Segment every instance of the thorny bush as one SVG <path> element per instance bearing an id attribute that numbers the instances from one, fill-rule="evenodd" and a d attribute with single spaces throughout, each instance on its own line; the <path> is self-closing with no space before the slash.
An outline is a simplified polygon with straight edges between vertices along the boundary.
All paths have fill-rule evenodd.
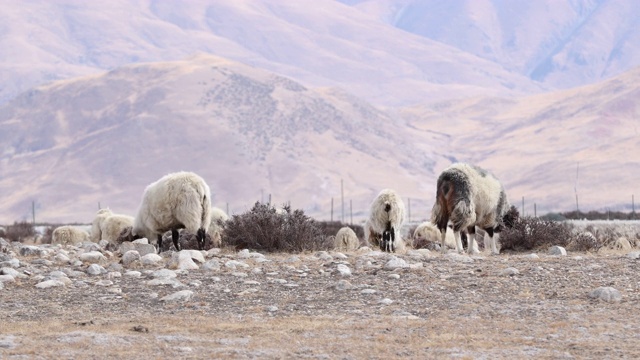
<path id="1" fill-rule="evenodd" d="M 33 224 L 24 221 L 22 222 L 16 222 L 12 225 L 7 226 L 5 233 L 5 238 L 10 241 L 14 241 L 23 242 L 28 239 L 33 239 L 36 237 L 37 233 L 33 225 Z"/>
<path id="2" fill-rule="evenodd" d="M 519 217 L 513 224 L 512 228 L 505 228 L 500 234 L 501 249 L 505 250 L 522 251 L 545 248 L 556 245 L 559 246 L 566 246 L 572 238 L 572 233 L 570 228 L 567 224 L 533 217 Z"/>

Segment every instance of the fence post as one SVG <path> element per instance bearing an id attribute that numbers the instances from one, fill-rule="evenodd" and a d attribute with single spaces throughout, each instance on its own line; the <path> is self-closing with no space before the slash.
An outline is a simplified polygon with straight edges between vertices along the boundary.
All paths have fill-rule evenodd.
<path id="1" fill-rule="evenodd" d="M 534 217 L 537 218 L 537 205 L 534 201 Z"/>
<path id="2" fill-rule="evenodd" d="M 32 223 L 35 224 L 35 201 L 32 201 Z"/>
<path id="3" fill-rule="evenodd" d="M 341 179 L 341 199 L 342 211 L 341 220 L 343 224 L 345 221 L 345 215 L 344 198 L 344 192 L 343 183 L 343 179 Z"/>
<path id="4" fill-rule="evenodd" d="M 352 200 L 350 200 L 350 224 L 353 225 L 353 215 Z"/>
<path id="5" fill-rule="evenodd" d="M 333 222 L 333 218 L 334 206 L 334 200 L 332 196 L 331 200 L 331 204 L 330 221 Z"/>
<path id="6" fill-rule="evenodd" d="M 525 214 L 525 209 L 524 205 L 525 203 L 524 196 L 522 196 L 522 215 L 524 218 Z"/>

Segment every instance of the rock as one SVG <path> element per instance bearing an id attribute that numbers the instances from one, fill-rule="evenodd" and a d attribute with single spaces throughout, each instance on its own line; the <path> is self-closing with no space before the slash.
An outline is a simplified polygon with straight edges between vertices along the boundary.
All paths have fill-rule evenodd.
<path id="1" fill-rule="evenodd" d="M 169 263 L 169 267 L 173 269 L 186 270 L 194 270 L 200 268 L 193 260 L 189 251 L 188 250 L 184 250 L 179 252 L 174 252 Z"/>
<path id="2" fill-rule="evenodd" d="M 154 255 L 156 252 L 156 248 L 152 245 L 147 243 L 133 242 L 129 242 L 125 241 L 119 247 L 118 251 L 122 254 L 126 253 L 127 251 L 134 250 L 138 252 L 141 257 L 145 255 L 153 253 Z"/>
<path id="3" fill-rule="evenodd" d="M 403 259 L 392 256 L 385 264 L 383 268 L 390 271 L 400 268 L 409 268 L 409 264 Z"/>
<path id="4" fill-rule="evenodd" d="M 35 287 L 41 289 L 45 289 L 53 287 L 61 287 L 65 286 L 65 283 L 59 280 L 47 280 L 39 283 L 35 285 Z"/>
<path id="5" fill-rule="evenodd" d="M 531 254 L 529 254 L 525 256 L 525 258 L 535 260 L 540 258 L 537 254 L 533 253 Z"/>
<path id="6" fill-rule="evenodd" d="M 566 249 L 560 246 L 552 246 L 549 250 L 549 255 L 560 256 L 566 256 L 567 254 Z"/>
<path id="7" fill-rule="evenodd" d="M 219 271 L 221 266 L 220 267 L 220 263 L 217 260 L 213 259 L 208 261 L 203 264 L 203 269 L 210 271 Z"/>
<path id="8" fill-rule="evenodd" d="M 512 276 L 517 275 L 520 273 L 518 269 L 512 267 L 508 267 L 500 272 L 500 275 L 503 276 Z"/>
<path id="9" fill-rule="evenodd" d="M 20 255 L 25 257 L 32 256 L 44 256 L 46 253 L 46 251 L 37 246 L 23 245 L 25 246 L 20 247 L 19 252 Z"/>
<path id="10" fill-rule="evenodd" d="M 619 302 L 622 298 L 620 292 L 614 288 L 610 287 L 599 287 L 588 294 L 589 297 L 595 299 L 599 299 L 606 302 Z"/>
<path id="11" fill-rule="evenodd" d="M 153 266 L 159 264 L 163 259 L 161 256 L 155 253 L 148 253 L 140 258 L 140 263 L 144 266 Z"/>
<path id="12" fill-rule="evenodd" d="M 113 262 L 115 263 L 111 263 L 107 266 L 107 270 L 114 272 L 121 272 L 125 269 L 124 268 L 121 264 L 117 263 Z"/>
<path id="13" fill-rule="evenodd" d="M 230 260 L 225 263 L 225 267 L 229 268 L 234 270 L 239 267 L 244 268 L 249 268 L 249 265 L 243 262 L 238 261 L 234 260 Z"/>
<path id="14" fill-rule="evenodd" d="M 268 306 L 264 309 L 268 312 L 275 312 L 279 310 L 277 306 Z"/>
<path id="15" fill-rule="evenodd" d="M 178 276 L 177 275 L 174 271 L 167 269 L 162 269 L 160 270 L 155 271 L 150 275 L 154 278 L 175 278 Z"/>
<path id="16" fill-rule="evenodd" d="M 239 251 L 237 255 L 237 258 L 240 259 L 249 259 L 250 257 L 249 251 L 248 249 L 244 249 L 240 251 Z"/>
<path id="17" fill-rule="evenodd" d="M 141 273 L 138 271 L 128 271 L 123 275 L 126 277 L 137 278 L 141 277 Z"/>
<path id="18" fill-rule="evenodd" d="M 337 270 L 340 275 L 343 276 L 351 276 L 352 274 L 351 269 L 346 265 L 342 264 L 338 264 L 337 266 Z"/>
<path id="19" fill-rule="evenodd" d="M 19 260 L 14 258 L 9 260 L 1 262 L 0 263 L 0 267 L 4 267 L 19 268 L 20 266 L 21 265 Z"/>
<path id="20" fill-rule="evenodd" d="M 348 259 L 348 256 L 340 252 L 337 252 L 333 254 L 333 258 L 336 259 L 340 260 L 344 260 Z"/>
<path id="21" fill-rule="evenodd" d="M 147 285 L 153 286 L 160 285 L 171 285 L 173 288 L 184 287 L 185 285 L 176 279 L 172 278 L 157 278 L 159 279 L 154 279 L 147 282 Z"/>
<path id="22" fill-rule="evenodd" d="M 380 299 L 379 304 L 385 305 L 389 305 L 393 303 L 393 300 L 392 300 L 388 298 L 385 298 L 381 300 Z"/>
<path id="23" fill-rule="evenodd" d="M 285 262 L 290 263 L 299 262 L 301 261 L 300 257 L 296 256 L 292 256 L 288 258 L 285 261 Z"/>
<path id="24" fill-rule="evenodd" d="M 628 254 L 627 255 L 628 258 L 633 259 L 635 260 L 640 258 L 640 251 L 633 251 L 635 252 L 631 252 Z"/>
<path id="25" fill-rule="evenodd" d="M 101 280 L 95 283 L 96 286 L 102 286 L 104 287 L 113 285 L 113 282 L 109 280 Z"/>
<path id="26" fill-rule="evenodd" d="M 374 294 L 377 292 L 375 289 L 363 289 L 361 292 L 361 294 L 365 295 L 369 295 Z"/>
<path id="27" fill-rule="evenodd" d="M 137 239 L 132 242 L 134 244 L 147 244 L 148 246 L 149 242 L 147 238 L 140 238 L 142 239 Z"/>
<path id="28" fill-rule="evenodd" d="M 106 273 L 108 271 L 101 266 L 97 264 L 92 264 L 86 269 L 87 274 L 94 276 Z"/>
<path id="29" fill-rule="evenodd" d="M 12 349 L 16 347 L 16 345 L 14 341 L 15 340 L 15 336 L 11 335 L 2 335 L 4 336 L 0 336 L 0 349 Z"/>
<path id="30" fill-rule="evenodd" d="M 327 262 L 333 260 L 333 258 L 328 252 L 324 251 L 319 251 L 321 252 L 317 252 L 315 255 L 319 260 Z"/>
<path id="31" fill-rule="evenodd" d="M 0 274 L 3 275 L 10 275 L 14 277 L 15 278 L 27 278 L 28 276 L 22 273 L 21 273 L 13 268 L 8 267 L 4 267 L 0 269 Z"/>
<path id="32" fill-rule="evenodd" d="M 98 242 L 98 246 L 102 249 L 106 249 L 109 244 L 110 244 L 108 240 L 101 240 Z"/>
<path id="33" fill-rule="evenodd" d="M 198 262 L 198 263 L 202 264 L 206 261 L 202 252 L 198 250 L 183 250 L 180 252 L 183 252 L 190 255 L 191 259 Z"/>
<path id="34" fill-rule="evenodd" d="M 247 277 L 248 275 L 247 273 L 241 272 L 232 272 L 231 275 L 235 277 Z"/>
<path id="35" fill-rule="evenodd" d="M 84 253 L 79 256 L 79 260 L 83 261 L 84 262 L 94 264 L 98 264 L 106 262 L 107 258 L 101 253 L 97 251 L 91 251 Z"/>
<path id="36" fill-rule="evenodd" d="M 67 255 L 60 253 L 58 253 L 54 258 L 57 262 L 64 263 L 69 263 L 70 259 Z"/>
<path id="37" fill-rule="evenodd" d="M 458 254 L 458 253 L 454 251 L 455 252 L 449 252 L 444 256 L 448 259 L 455 262 L 469 263 L 474 261 L 474 259 L 466 255 L 462 254 Z"/>
<path id="38" fill-rule="evenodd" d="M 344 291 L 349 290 L 353 288 L 353 286 L 349 281 L 345 280 L 339 280 L 334 286 L 335 290 L 340 291 Z"/>
<path id="39" fill-rule="evenodd" d="M 98 251 L 98 252 L 102 249 L 100 245 L 92 242 L 86 242 L 81 244 L 81 248 L 86 252 Z"/>
<path id="40" fill-rule="evenodd" d="M 135 250 L 130 250 L 123 254 L 122 260 L 121 260 L 124 267 L 130 267 L 134 266 L 138 263 L 140 262 L 140 254 Z"/>
<path id="41" fill-rule="evenodd" d="M 166 302 L 179 301 L 189 301 L 192 297 L 194 293 L 190 290 L 183 290 L 177 292 L 170 295 L 168 295 L 160 299 L 160 301 Z"/>
<path id="42" fill-rule="evenodd" d="M 388 278 L 395 279 L 400 279 L 400 275 L 398 274 L 392 273 L 394 274 L 390 274 L 389 273 Z"/>
<path id="43" fill-rule="evenodd" d="M 15 277 L 11 275 L 0 275 L 0 283 L 16 282 L 15 281 Z"/>

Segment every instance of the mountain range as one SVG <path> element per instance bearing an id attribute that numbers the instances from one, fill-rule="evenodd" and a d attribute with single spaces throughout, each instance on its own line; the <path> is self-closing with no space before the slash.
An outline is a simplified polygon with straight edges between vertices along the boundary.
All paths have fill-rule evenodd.
<path id="1" fill-rule="evenodd" d="M 535 203 L 538 212 L 574 210 L 578 197 L 580 209 L 629 209 L 639 169 L 631 155 L 640 149 L 637 131 L 639 66 L 635 1 L 504 1 L 320 0 L 310 5 L 295 1 L 117 1 L 90 4 L 71 0 L 22 2 L 9 0 L 0 4 L 0 188 L 0 224 L 30 218 L 34 202 L 38 221 L 90 221 L 99 205 L 133 215 L 145 186 L 170 171 L 189 170 L 202 174 L 212 188 L 215 205 L 237 214 L 270 195 L 275 204 L 289 203 L 320 219 L 330 219 L 332 198 L 334 220 L 342 216 L 341 194 L 344 190 L 346 221 L 353 207 L 354 221 L 362 220 L 375 193 L 385 187 L 395 188 L 411 203 L 412 219 L 428 219 L 438 173 L 453 161 L 469 161 L 488 168 L 503 180 L 512 202 L 531 214 Z"/>

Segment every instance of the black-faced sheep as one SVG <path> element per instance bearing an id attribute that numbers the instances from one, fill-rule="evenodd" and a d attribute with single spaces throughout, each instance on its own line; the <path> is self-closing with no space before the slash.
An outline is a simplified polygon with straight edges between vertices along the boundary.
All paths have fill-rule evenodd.
<path id="1" fill-rule="evenodd" d="M 359 240 L 354 230 L 350 228 L 345 226 L 340 229 L 335 236 L 334 241 L 334 249 L 338 251 L 353 251 L 359 248 Z"/>
<path id="2" fill-rule="evenodd" d="M 89 234 L 85 231 L 76 227 L 72 226 L 58 226 L 52 233 L 52 244 L 72 245 L 77 244 L 84 242 L 89 241 Z"/>
<path id="3" fill-rule="evenodd" d="M 158 251 L 162 250 L 162 235 L 167 231 L 171 231 L 174 245 L 177 250 L 181 250 L 179 239 L 178 229 L 184 228 L 189 232 L 197 235 L 198 247 L 201 251 L 204 247 L 206 232 L 211 222 L 211 210 L 210 191 L 209 187 L 203 179 L 195 173 L 187 172 L 179 172 L 166 175 L 157 181 L 147 186 L 144 192 L 141 203 L 134 221 L 132 232 L 133 238 L 144 237 L 150 240 L 157 237 Z"/>
<path id="4" fill-rule="evenodd" d="M 405 210 L 403 201 L 394 190 L 388 189 L 384 189 L 376 196 L 371 205 L 369 218 L 365 224 L 365 235 L 372 245 L 378 245 L 383 251 L 394 252 L 398 248 L 403 246 L 403 241 L 401 237 L 400 230 L 404 222 L 404 214 Z"/>
<path id="5" fill-rule="evenodd" d="M 440 175 L 437 182 L 436 200 L 432 210 L 432 222 L 436 224 L 441 233 L 441 252 L 446 252 L 445 241 L 447 225 L 450 220 L 453 227 L 457 251 L 463 252 L 460 232 L 465 231 L 469 235 L 468 252 L 472 254 L 477 247 L 475 240 L 475 227 L 477 226 L 485 231 L 489 237 L 488 246 L 493 254 L 498 254 L 497 237 L 506 224 L 513 224 L 512 213 L 508 211 L 510 207 L 505 190 L 499 180 L 489 172 L 479 167 L 461 163 L 456 163 L 444 170 Z"/>

